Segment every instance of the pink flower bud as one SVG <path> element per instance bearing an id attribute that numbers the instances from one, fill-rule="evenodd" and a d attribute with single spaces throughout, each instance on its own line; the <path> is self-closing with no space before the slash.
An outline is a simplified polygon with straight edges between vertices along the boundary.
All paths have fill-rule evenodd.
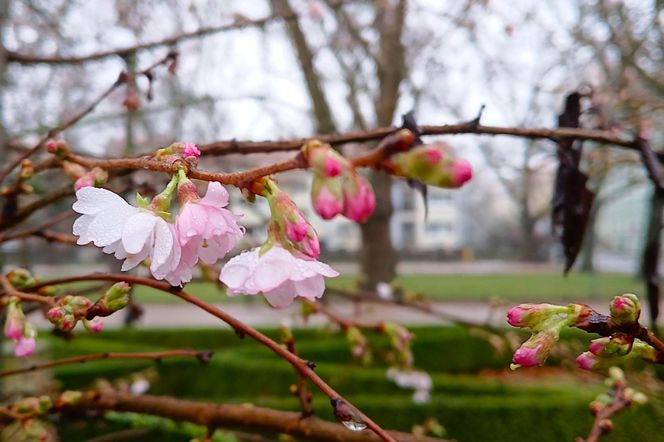
<path id="1" fill-rule="evenodd" d="M 341 193 L 340 183 L 337 179 L 335 183 L 331 183 L 329 179 L 325 182 L 317 182 L 317 178 L 314 178 L 314 183 L 312 189 L 313 208 L 323 219 L 328 220 L 333 218 L 343 212 L 343 197 Z M 337 192 L 333 192 L 330 188 L 336 188 Z"/>
<path id="2" fill-rule="evenodd" d="M 183 150 L 182 155 L 185 158 L 199 158 L 201 154 L 200 150 L 199 150 L 195 144 L 191 143 L 185 143 Z"/>
<path id="3" fill-rule="evenodd" d="M 610 305 L 611 317 L 612 321 L 617 325 L 628 325 L 637 323 L 640 315 L 640 303 L 638 297 L 633 294 L 629 293 L 614 297 Z"/>
<path id="4" fill-rule="evenodd" d="M 576 362 L 578 367 L 584 370 L 591 370 L 596 365 L 598 361 L 597 357 L 593 353 L 589 352 L 584 352 L 576 358 Z"/>
<path id="5" fill-rule="evenodd" d="M 5 325 L 4 332 L 5 336 L 9 339 L 14 340 L 18 340 L 22 337 L 23 333 L 23 328 L 19 321 L 15 318 L 7 318 Z"/>
<path id="6" fill-rule="evenodd" d="M 304 146 L 304 155 L 308 162 L 309 166 L 317 176 L 331 178 L 339 176 L 344 168 L 352 167 L 349 162 L 329 145 L 318 142 L 311 142 Z"/>
<path id="7" fill-rule="evenodd" d="M 604 353 L 606 348 L 610 341 L 610 338 L 606 337 L 602 337 L 604 338 L 599 338 L 592 341 L 589 347 L 589 352 L 595 355 L 601 355 Z"/>
<path id="8" fill-rule="evenodd" d="M 36 340 L 33 338 L 27 338 L 23 337 L 17 341 L 15 347 L 15 353 L 16 357 L 23 358 L 31 356 L 34 352 L 36 348 Z"/>
<path id="9" fill-rule="evenodd" d="M 19 301 L 11 300 L 8 306 L 6 320 L 4 328 L 4 333 L 7 338 L 16 341 L 23 337 L 26 321 Z"/>
<path id="10" fill-rule="evenodd" d="M 81 189 L 86 187 L 90 187 L 94 185 L 94 178 L 90 172 L 88 172 L 76 180 L 74 185 L 75 191 L 77 191 Z"/>
<path id="11" fill-rule="evenodd" d="M 353 170 L 345 179 L 343 184 L 344 198 L 345 201 L 344 216 L 357 222 L 364 222 L 373 212 L 375 208 L 375 197 L 372 189 L 367 181 L 363 177 Z"/>
<path id="12" fill-rule="evenodd" d="M 340 161 L 332 155 L 328 155 L 325 159 L 325 163 L 324 170 L 325 174 L 328 178 L 332 178 L 337 176 L 341 173 L 342 167 Z"/>
<path id="13" fill-rule="evenodd" d="M 286 237 L 290 240 L 294 242 L 298 242 L 302 240 L 307 237 L 307 233 L 309 228 L 309 225 L 302 214 L 298 211 L 293 211 L 288 215 L 290 215 L 285 221 L 285 229 Z"/>
<path id="14" fill-rule="evenodd" d="M 558 341 L 560 329 L 556 327 L 552 327 L 534 334 L 525 342 L 521 346 L 514 354 L 513 358 L 513 362 L 518 365 L 528 367 L 538 365 L 543 365 L 548 357 L 553 346 Z"/>
<path id="15" fill-rule="evenodd" d="M 452 182 L 455 187 L 460 187 L 472 178 L 473 174 L 472 167 L 468 161 L 460 159 L 455 164 L 453 167 L 452 176 Z"/>
<path id="16" fill-rule="evenodd" d="M 47 315 L 47 319 L 52 322 L 62 318 L 63 314 L 63 308 L 58 306 L 57 306 L 48 310 Z"/>
<path id="17" fill-rule="evenodd" d="M 272 228 L 276 236 L 274 239 L 280 242 L 288 242 L 288 245 L 314 259 L 318 257 L 320 253 L 320 247 L 318 237 L 314 229 L 306 219 L 303 214 L 291 199 L 287 193 L 278 188 L 274 181 L 267 179 L 265 181 L 265 196 L 269 202 L 273 221 Z"/>
<path id="18" fill-rule="evenodd" d="M 514 353 L 513 358 L 513 362 L 522 366 L 526 367 L 530 367 L 540 365 L 544 362 L 543 361 L 541 355 L 541 345 L 534 348 L 526 347 L 521 347 Z"/>
<path id="19" fill-rule="evenodd" d="M 87 321 L 87 329 L 92 333 L 98 333 L 102 331 L 104 327 L 104 323 L 102 321 L 98 320 L 94 320 L 90 321 Z"/>
<path id="20" fill-rule="evenodd" d="M 385 163 L 385 169 L 395 175 L 417 180 L 430 185 L 446 188 L 457 188 L 461 186 L 472 178 L 472 168 L 466 160 L 460 159 L 454 157 L 449 146 L 445 143 L 440 142 L 428 145 L 421 145 L 410 150 L 392 155 Z"/>

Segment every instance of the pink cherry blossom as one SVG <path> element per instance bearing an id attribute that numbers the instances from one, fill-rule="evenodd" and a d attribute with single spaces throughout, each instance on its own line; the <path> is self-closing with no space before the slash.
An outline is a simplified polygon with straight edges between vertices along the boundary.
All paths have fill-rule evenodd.
<path id="1" fill-rule="evenodd" d="M 114 255 L 117 259 L 125 260 L 122 266 L 122 272 L 133 268 L 147 258 L 151 259 L 150 270 L 155 278 L 163 279 L 166 274 L 176 268 L 180 259 L 180 247 L 174 236 L 174 229 L 170 224 L 150 210 L 138 208 L 130 205 L 118 195 L 108 190 L 94 187 L 86 187 L 75 192 L 77 200 L 71 208 L 82 215 L 73 224 L 73 234 L 80 237 L 77 242 L 80 246 L 91 242 L 105 253 Z"/>
<path id="2" fill-rule="evenodd" d="M 15 349 L 14 351 L 17 358 L 23 358 L 31 356 L 34 352 L 36 348 L 36 340 L 32 337 L 22 337 L 17 341 L 15 343 Z"/>
<path id="3" fill-rule="evenodd" d="M 223 207 L 228 205 L 229 197 L 228 193 L 219 182 L 209 182 L 206 194 L 202 199 L 194 199 L 184 203 L 182 210 L 176 220 L 176 230 L 178 241 L 184 251 L 183 261 L 188 261 L 193 267 L 199 259 L 207 264 L 213 264 L 218 260 L 224 257 L 236 244 L 238 240 L 242 237 L 244 232 L 237 222 L 240 217 Z"/>
<path id="4" fill-rule="evenodd" d="M 295 256 L 280 246 L 275 244 L 268 250 L 261 255 L 259 248 L 246 251 L 230 260 L 222 269 L 219 278 L 228 288 L 227 292 L 229 296 L 263 294 L 272 306 L 279 308 L 289 305 L 295 297 L 299 296 L 314 300 L 322 296 L 325 289 L 324 277 L 336 277 L 338 273 L 326 264 L 313 259 Z"/>

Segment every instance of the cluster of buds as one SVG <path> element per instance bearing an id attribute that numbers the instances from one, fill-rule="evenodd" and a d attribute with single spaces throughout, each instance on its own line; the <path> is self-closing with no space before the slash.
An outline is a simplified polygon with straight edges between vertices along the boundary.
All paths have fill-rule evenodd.
<path id="1" fill-rule="evenodd" d="M 512 368 L 539 366 L 544 364 L 556 342 L 558 341 L 561 330 L 566 327 L 573 326 L 581 318 L 585 316 L 587 307 L 577 304 L 571 304 L 567 306 L 560 306 L 549 304 L 522 304 L 511 309 L 507 314 L 508 323 L 515 327 L 529 329 L 532 333 L 531 337 L 518 348 L 514 354 Z"/>
<path id="2" fill-rule="evenodd" d="M 30 397 L 24 398 L 12 404 L 7 407 L 13 416 L 16 416 L 16 420 L 11 424 L 6 426 L 2 434 L 11 434 L 11 440 L 17 440 L 47 442 L 57 440 L 49 426 L 41 418 L 47 416 L 52 410 L 76 404 L 82 397 L 82 392 L 66 390 L 53 400 L 45 395 L 38 397 Z"/>
<path id="3" fill-rule="evenodd" d="M 13 297 L 9 301 L 7 308 L 6 319 L 4 327 L 4 333 L 6 337 L 14 342 L 15 346 L 14 350 L 16 357 L 22 358 L 31 356 L 36 348 L 36 331 L 33 325 L 29 323 L 26 319 L 22 309 L 20 299 Z"/>
<path id="4" fill-rule="evenodd" d="M 354 326 L 350 326 L 345 331 L 346 338 L 351 350 L 352 357 L 359 360 L 363 363 L 367 364 L 371 363 L 372 355 L 368 340 L 367 339 L 360 329 Z"/>
<path id="5" fill-rule="evenodd" d="M 160 149 L 155 153 L 155 158 L 168 161 L 169 160 L 174 160 L 183 159 L 196 165 L 199 157 L 201 156 L 201 152 L 196 145 L 192 143 L 176 142 L 165 148 Z"/>
<path id="6" fill-rule="evenodd" d="M 605 370 L 612 366 L 621 364 L 629 360 L 640 359 L 650 362 L 660 362 L 661 357 L 657 351 L 647 343 L 635 338 L 632 334 L 620 331 L 616 331 L 609 336 L 599 338 L 592 341 L 588 350 L 577 357 L 576 361 L 579 368 L 586 370 L 601 371 Z M 614 297 L 610 305 L 610 322 L 615 326 L 625 329 L 637 327 L 641 309 L 639 300 L 636 295 L 628 293 Z"/>
<path id="7" fill-rule="evenodd" d="M 269 204 L 272 220 L 268 228 L 271 236 L 285 248 L 293 250 L 315 259 L 320 255 L 320 246 L 318 236 L 315 230 L 292 200 L 289 195 L 278 187 L 275 181 L 270 178 L 264 178 L 251 186 L 258 191 L 258 193 L 266 198 Z"/>
<path id="8" fill-rule="evenodd" d="M 102 331 L 103 326 L 103 322 L 93 319 L 96 317 L 105 317 L 125 307 L 129 302 L 129 296 L 130 286 L 124 282 L 113 284 L 94 304 L 88 297 L 67 295 L 59 299 L 54 307 L 48 310 L 47 315 L 47 319 L 60 330 L 67 332 L 73 331 L 78 321 L 82 321 L 87 330 L 94 333 Z"/>
<path id="9" fill-rule="evenodd" d="M 394 175 L 417 180 L 423 183 L 442 188 L 459 188 L 472 178 L 472 167 L 466 160 L 457 158 L 453 155 L 451 147 L 442 141 L 430 144 L 422 144 L 406 151 L 393 154 L 381 165 L 385 170 Z"/>
<path id="10" fill-rule="evenodd" d="M 108 173 L 103 168 L 95 167 L 89 170 L 78 164 L 68 161 L 62 161 L 63 169 L 65 173 L 74 183 L 74 187 L 76 191 L 85 187 L 102 187 L 108 180 Z"/>
<path id="11" fill-rule="evenodd" d="M 383 322 L 380 326 L 380 332 L 387 336 L 391 345 L 395 352 L 395 363 L 397 367 L 406 368 L 412 368 L 414 359 L 411 348 L 412 341 L 414 336 L 411 332 L 404 327 L 396 323 L 388 322 Z"/>
<path id="12" fill-rule="evenodd" d="M 589 405 L 590 411 L 598 420 L 596 424 L 602 436 L 612 431 L 613 427 L 613 423 L 610 418 L 611 414 L 615 413 L 633 404 L 639 405 L 643 405 L 647 402 L 647 398 L 644 394 L 626 386 L 626 382 L 624 373 L 619 367 L 611 367 L 608 371 L 608 376 L 605 381 L 606 385 L 609 389 L 608 392 L 600 394 Z"/>
<path id="13" fill-rule="evenodd" d="M 358 173 L 352 163 L 346 159 L 328 145 L 314 140 L 303 147 L 303 154 L 314 174 L 311 192 L 312 203 L 315 210 L 323 219 L 329 220 L 340 214 L 356 222 L 364 222 L 372 214 L 376 204 L 373 190 L 365 178 Z"/>

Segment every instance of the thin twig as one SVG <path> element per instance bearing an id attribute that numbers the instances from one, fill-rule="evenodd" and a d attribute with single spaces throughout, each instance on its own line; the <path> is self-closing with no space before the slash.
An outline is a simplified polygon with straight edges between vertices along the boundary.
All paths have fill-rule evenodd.
<path id="1" fill-rule="evenodd" d="M 83 355 L 70 357 L 51 361 L 39 364 L 34 364 L 24 367 L 0 372 L 0 378 L 25 373 L 66 365 L 70 365 L 99 360 L 131 360 L 135 359 L 150 360 L 157 362 L 165 358 L 182 357 L 193 357 L 197 358 L 202 362 L 207 363 L 212 355 L 212 351 L 200 351 L 181 349 L 183 350 L 175 350 L 155 352 L 109 352 Z"/>
<path id="2" fill-rule="evenodd" d="M 298 14 L 291 11 L 287 13 L 281 12 L 274 13 L 258 19 L 250 19 L 243 17 L 235 18 L 233 22 L 217 26 L 203 27 L 195 31 L 182 33 L 156 41 L 143 43 L 127 47 L 102 51 L 80 56 L 62 56 L 58 55 L 46 56 L 19 53 L 14 51 L 7 51 L 7 61 L 26 65 L 35 64 L 80 64 L 90 61 L 94 61 L 115 56 L 123 57 L 140 51 L 163 46 L 173 46 L 180 42 L 227 31 L 238 30 L 251 27 L 263 27 L 268 23 L 277 19 L 293 20 L 298 18 Z M 344 3 L 337 0 L 337 4 Z"/>
<path id="3" fill-rule="evenodd" d="M 24 301 L 31 301 L 40 303 L 51 306 L 53 305 L 55 301 L 52 297 L 30 293 L 26 293 L 18 290 L 14 287 L 6 276 L 0 274 L 0 285 L 2 286 L 4 293 L 0 293 L 0 297 L 5 296 L 12 297 L 16 297 Z"/>

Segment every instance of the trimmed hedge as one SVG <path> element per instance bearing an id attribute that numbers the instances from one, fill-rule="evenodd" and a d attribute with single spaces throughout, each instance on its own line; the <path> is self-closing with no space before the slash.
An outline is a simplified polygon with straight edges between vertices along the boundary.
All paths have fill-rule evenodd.
<path id="1" fill-rule="evenodd" d="M 316 371 L 334 387 L 364 411 L 386 427 L 408 431 L 431 416 L 436 417 L 447 430 L 447 436 L 462 441 L 562 441 L 586 434 L 592 423 L 587 404 L 603 387 L 600 383 L 581 388 L 579 383 L 548 385 L 533 383 L 518 384 L 485 379 L 473 373 L 488 367 L 506 367 L 510 356 L 496 357 L 484 340 L 470 336 L 461 327 L 415 329 L 414 349 L 417 365 L 431 373 L 434 384 L 431 401 L 425 405 L 414 405 L 411 400 L 411 391 L 401 389 L 386 379 L 384 365 L 365 367 L 351 363 L 344 337 L 313 330 L 296 330 L 298 349 L 302 356 L 317 363 Z M 107 331 L 101 335 L 83 335 L 71 343 L 52 341 L 54 358 L 101 351 L 140 351 L 182 347 L 207 348 L 218 350 L 210 364 L 204 366 L 192 358 L 166 359 L 157 364 L 147 361 L 98 361 L 80 365 L 59 367 L 53 371 L 65 388 L 83 388 L 100 377 L 109 378 L 124 376 L 143 368 L 154 366 L 160 377 L 150 393 L 219 402 L 251 403 L 283 409 L 298 409 L 297 400 L 288 394 L 288 386 L 296 380 L 296 375 L 288 364 L 255 343 L 239 339 L 230 331 L 208 330 Z M 661 418 L 651 406 L 622 413 L 616 420 L 616 431 L 606 441 L 637 440 L 644 442 L 657 440 Z M 315 392 L 314 404 L 320 418 L 333 419 L 329 403 L 325 397 Z M 267 330 L 272 337 L 276 337 L 275 330 Z"/>

